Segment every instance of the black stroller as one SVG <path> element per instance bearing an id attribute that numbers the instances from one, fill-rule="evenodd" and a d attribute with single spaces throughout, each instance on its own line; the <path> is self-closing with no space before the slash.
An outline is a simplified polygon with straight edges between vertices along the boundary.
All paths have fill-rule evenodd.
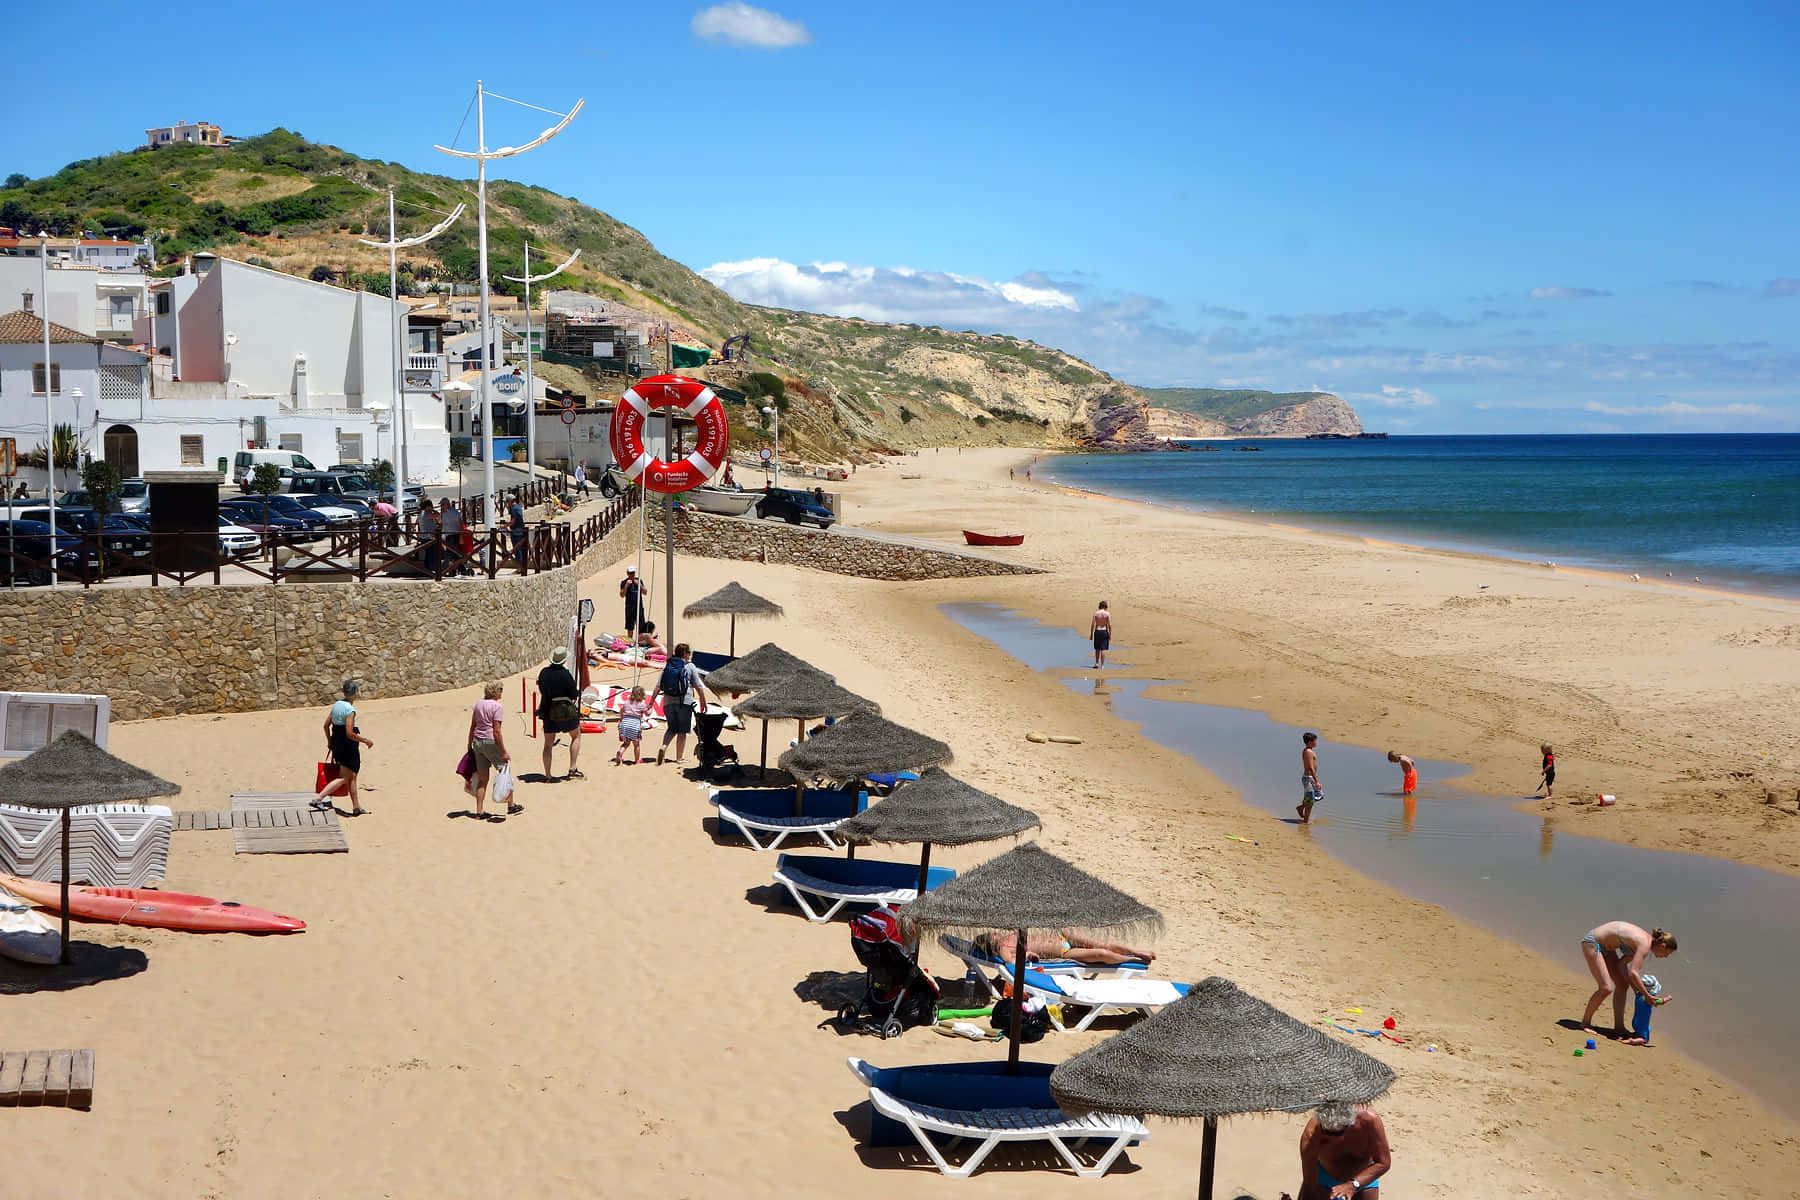
<path id="1" fill-rule="evenodd" d="M 885 1039 L 899 1037 L 906 1028 L 936 1024 L 941 991 L 935 980 L 914 961 L 900 935 L 897 915 L 892 907 L 883 906 L 850 920 L 853 952 L 868 971 L 865 993 L 857 1004 L 844 1006 L 838 1013 L 838 1023 L 857 1032 L 878 1035 Z"/>
<path id="2" fill-rule="evenodd" d="M 697 738 L 696 753 L 697 762 L 702 769 L 711 773 L 715 782 L 727 782 L 741 773 L 737 753 L 733 747 L 719 741 L 726 718 L 726 709 L 716 706 L 703 713 L 696 714 L 694 726 Z"/>

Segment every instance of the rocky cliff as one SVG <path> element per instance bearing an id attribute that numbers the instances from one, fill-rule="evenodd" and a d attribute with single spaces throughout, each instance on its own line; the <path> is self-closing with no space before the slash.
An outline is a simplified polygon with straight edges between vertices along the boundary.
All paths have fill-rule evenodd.
<path id="1" fill-rule="evenodd" d="M 1324 393 L 1302 403 L 1268 410 L 1235 425 L 1232 432 L 1241 436 L 1302 437 L 1318 433 L 1357 434 L 1363 432 L 1362 423 L 1350 405 L 1336 395 Z"/>

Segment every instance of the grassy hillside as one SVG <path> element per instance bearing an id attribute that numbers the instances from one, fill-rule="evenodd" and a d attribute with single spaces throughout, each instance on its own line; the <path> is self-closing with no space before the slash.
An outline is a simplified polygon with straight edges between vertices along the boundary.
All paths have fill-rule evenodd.
<path id="1" fill-rule="evenodd" d="M 1136 396 L 1092 366 L 1053 349 L 1007 337 L 840 319 L 742 304 L 682 265 L 661 255 L 642 233 L 577 200 L 516 182 L 495 179 L 489 186 L 489 285 L 499 293 L 518 293 L 502 276 L 523 274 L 522 243 L 559 255 L 583 251 L 575 268 L 545 286 L 585 290 L 672 322 L 678 339 L 717 346 L 733 334 L 752 333 L 756 356 L 751 366 L 789 379 L 783 441 L 822 455 L 846 453 L 852 445 L 1029 444 L 1081 439 L 1087 413 Z M 357 240 L 386 236 L 387 188 L 396 189 L 402 237 L 422 232 L 458 203 L 475 204 L 473 181 L 414 171 L 400 164 L 366 159 L 279 129 L 223 148 L 188 146 L 133 150 L 75 162 L 43 180 L 10 175 L 0 193 L 0 225 L 67 235 L 87 231 L 154 238 L 158 270 L 171 274 L 183 256 L 202 249 L 281 270 L 386 292 L 387 256 Z M 478 266 L 474 220 L 467 217 L 431 244 L 405 252 L 402 288 L 421 289 L 434 281 L 475 282 Z"/>
<path id="2" fill-rule="evenodd" d="M 1190 413 L 1232 425 L 1275 409 L 1301 404 L 1328 394 L 1319 392 L 1279 393 L 1250 389 L 1157 388 L 1139 388 L 1140 392 L 1152 407 L 1163 408 Z"/>

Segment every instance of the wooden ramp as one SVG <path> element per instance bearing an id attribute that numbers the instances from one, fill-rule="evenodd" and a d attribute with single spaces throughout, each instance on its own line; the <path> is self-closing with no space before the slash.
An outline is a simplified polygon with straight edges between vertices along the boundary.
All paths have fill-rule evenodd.
<path id="1" fill-rule="evenodd" d="M 336 812 L 309 808 L 314 792 L 233 792 L 230 797 L 231 809 L 228 814 L 230 822 L 215 827 L 233 829 L 236 853 L 345 853 L 349 848 Z"/>
<path id="2" fill-rule="evenodd" d="M 93 1087 L 94 1055 L 93 1050 L 52 1050 L 48 1051 L 0 1051 L 0 1107 L 63 1106 L 82 1109 L 91 1108 Z"/>

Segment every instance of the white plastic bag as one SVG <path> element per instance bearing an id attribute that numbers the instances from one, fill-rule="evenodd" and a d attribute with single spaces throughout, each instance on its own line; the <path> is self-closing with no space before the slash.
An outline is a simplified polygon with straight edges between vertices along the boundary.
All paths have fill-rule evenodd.
<path id="1" fill-rule="evenodd" d="M 509 765 L 502 765 L 495 774 L 493 788 L 493 798 L 496 803 L 506 803 L 510 801 L 515 789 L 515 781 Z"/>

